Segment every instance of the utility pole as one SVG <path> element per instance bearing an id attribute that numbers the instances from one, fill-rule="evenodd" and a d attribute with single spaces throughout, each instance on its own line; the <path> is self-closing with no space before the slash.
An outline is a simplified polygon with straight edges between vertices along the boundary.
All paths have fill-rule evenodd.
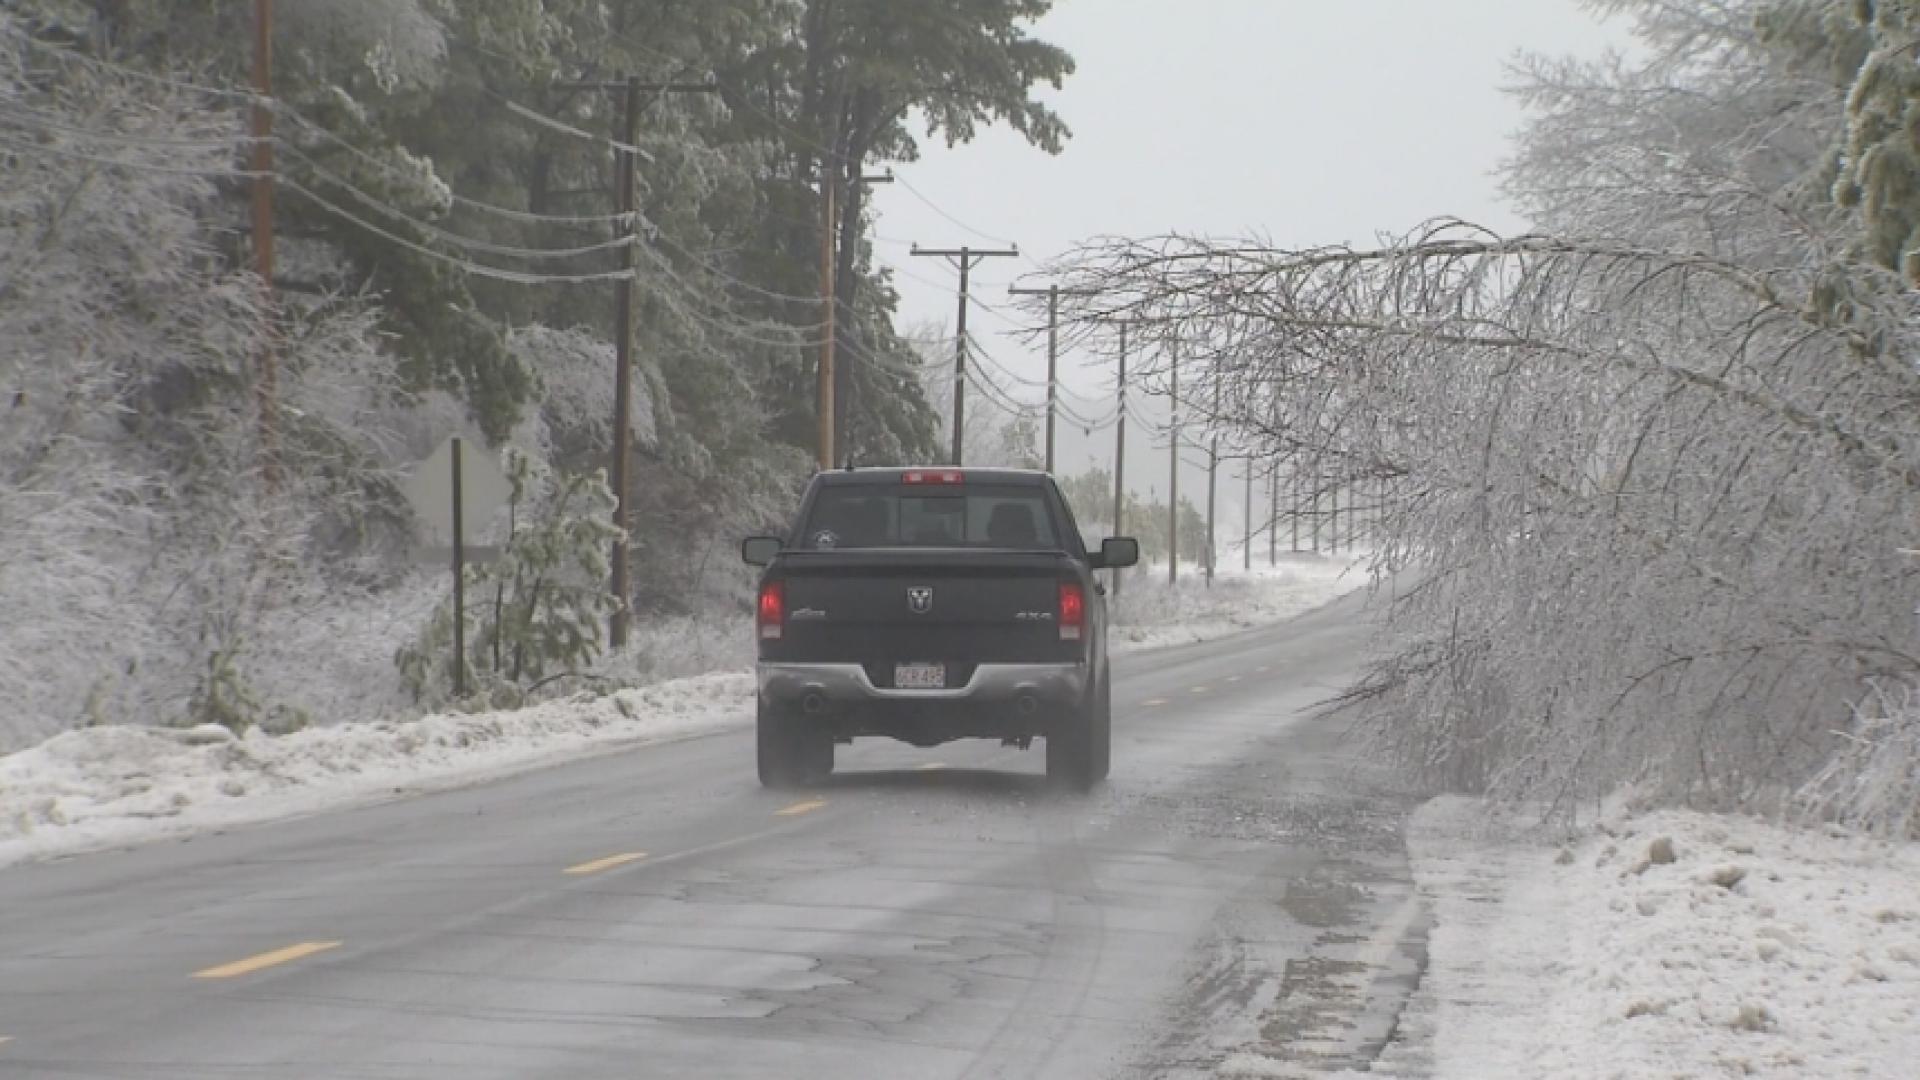
<path id="1" fill-rule="evenodd" d="M 955 249 L 922 249 L 916 242 L 909 253 L 916 257 L 939 257 L 948 259 L 957 266 L 959 273 L 958 306 L 953 403 L 952 464 L 957 467 L 963 465 L 964 415 L 964 397 L 968 340 L 967 327 L 970 269 L 978 262 L 989 257 L 1018 257 L 1018 247 L 1006 249 L 976 249 L 965 246 Z"/>
<path id="2" fill-rule="evenodd" d="M 1339 529 L 1340 491 L 1337 479 L 1331 486 L 1330 495 L 1330 510 L 1328 544 L 1330 553 L 1336 555 L 1340 553 L 1339 540 Z"/>
<path id="3" fill-rule="evenodd" d="M 1253 460 L 1250 455 L 1245 461 L 1245 540 L 1243 550 L 1243 569 L 1250 572 L 1252 561 L 1252 544 L 1254 529 L 1252 513 L 1253 509 Z"/>
<path id="4" fill-rule="evenodd" d="M 1211 435 L 1209 449 L 1207 515 L 1207 546 L 1205 570 L 1207 587 L 1211 588 L 1214 581 L 1217 559 L 1216 518 L 1217 504 L 1217 478 L 1219 462 L 1219 448 L 1220 384 L 1216 375 L 1214 383 L 1215 393 L 1210 426 L 1213 430 Z"/>
<path id="5" fill-rule="evenodd" d="M 820 288 L 822 311 L 822 337 L 817 376 L 817 468 L 822 471 L 833 469 L 835 457 L 835 357 L 837 316 L 836 267 L 837 197 L 836 167 L 829 153 L 823 152 L 820 165 L 820 190 L 822 206 L 822 222 L 820 244 Z"/>
<path id="6" fill-rule="evenodd" d="M 620 250 L 621 267 L 626 273 L 617 281 L 615 409 L 611 474 L 616 496 L 616 532 L 612 557 L 611 588 L 617 603 L 611 618 L 610 641 L 613 648 L 625 647 L 628 639 L 631 591 L 629 559 L 631 423 L 630 409 L 633 351 L 635 240 L 637 234 L 636 207 L 637 165 L 632 150 L 622 149 L 617 152 L 616 199 L 626 243 Z M 631 148 L 638 140 L 639 81 L 631 76 L 624 81 L 623 142 Z"/>
<path id="7" fill-rule="evenodd" d="M 1321 473 L 1317 467 L 1309 481 L 1311 501 L 1310 505 L 1311 545 L 1312 551 L 1318 555 L 1321 550 L 1322 522 L 1319 513 L 1321 502 Z"/>
<path id="8" fill-rule="evenodd" d="M 623 240 L 620 257 L 621 276 L 616 283 L 616 367 L 612 457 L 610 475 L 616 500 L 610 588 L 616 600 L 609 636 L 612 648 L 625 647 L 631 620 L 629 551 L 631 524 L 630 486 L 632 369 L 635 310 L 635 251 L 639 229 L 636 200 L 637 164 L 633 148 L 638 138 L 638 120 L 642 91 L 658 95 L 719 92 L 714 83 L 643 82 L 631 75 L 621 80 L 554 84 L 560 88 L 622 94 L 623 104 L 616 131 L 620 144 L 616 149 L 615 199 Z"/>
<path id="9" fill-rule="evenodd" d="M 252 81 L 255 98 L 251 110 L 251 222 L 257 274 L 261 282 L 268 327 L 262 339 L 256 383 L 260 465 L 268 492 L 278 491 L 280 480 L 278 441 L 277 362 L 278 331 L 273 284 L 275 262 L 273 205 L 274 199 L 272 131 L 272 0 L 255 0 Z"/>
<path id="10" fill-rule="evenodd" d="M 1123 520 L 1124 504 L 1124 454 L 1126 442 L 1126 394 L 1127 326 L 1124 322 L 1119 325 L 1118 391 L 1118 410 L 1114 475 L 1113 536 L 1125 535 Z M 1122 574 L 1118 569 L 1112 573 L 1112 591 L 1116 596 L 1120 593 Z"/>
<path id="11" fill-rule="evenodd" d="M 1009 287 L 1009 294 L 1016 296 L 1046 296 L 1048 300 L 1048 334 L 1047 363 L 1048 367 L 1046 393 L 1047 408 L 1045 430 L 1045 470 L 1050 473 L 1054 472 L 1056 459 L 1056 441 L 1058 329 L 1059 300 L 1062 295 L 1075 296 L 1093 296 L 1093 291 L 1062 289 L 1056 284 L 1043 288 Z"/>
<path id="12" fill-rule="evenodd" d="M 1290 503 L 1291 533 L 1291 551 L 1298 554 L 1301 550 L 1300 544 L 1301 536 L 1301 505 L 1303 493 L 1303 486 L 1297 464 L 1290 471 L 1290 485 L 1292 492 Z"/>
<path id="13" fill-rule="evenodd" d="M 1269 497 L 1269 567 L 1277 566 L 1279 501 L 1279 471 L 1277 462 L 1275 462 L 1270 472 Z"/>
<path id="14" fill-rule="evenodd" d="M 828 154 L 823 153 L 820 168 L 822 219 L 820 290 L 823 315 L 817 390 L 818 431 L 817 466 L 822 471 L 834 468 L 843 437 L 841 415 L 846 403 L 836 401 L 837 373 L 836 368 L 838 288 L 836 277 L 838 237 L 840 229 L 839 170 Z M 890 173 L 876 176 L 861 175 L 852 179 L 853 183 L 891 183 L 894 177 Z"/>
<path id="15" fill-rule="evenodd" d="M 1180 443 L 1181 433 L 1179 417 L 1178 350 L 1176 341 L 1170 345 L 1170 398 L 1172 409 L 1170 421 L 1170 489 L 1169 518 L 1169 585 L 1178 585 L 1178 558 L 1179 512 L 1178 475 L 1180 463 Z"/>

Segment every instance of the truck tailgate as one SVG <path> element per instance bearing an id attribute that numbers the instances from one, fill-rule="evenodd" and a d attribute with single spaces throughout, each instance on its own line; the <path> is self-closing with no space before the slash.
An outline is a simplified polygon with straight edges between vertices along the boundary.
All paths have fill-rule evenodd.
<path id="1" fill-rule="evenodd" d="M 1080 659 L 1082 642 L 1061 640 L 1058 621 L 1061 583 L 1075 580 L 1072 563 L 1065 554 L 920 548 L 798 553 L 782 558 L 779 576 L 785 587 L 786 626 L 782 641 L 764 643 L 764 658 L 771 661 L 863 663 L 875 686 L 893 686 L 897 665 L 944 664 L 948 686 L 966 683 L 974 666 L 984 663 L 1055 663 Z"/>

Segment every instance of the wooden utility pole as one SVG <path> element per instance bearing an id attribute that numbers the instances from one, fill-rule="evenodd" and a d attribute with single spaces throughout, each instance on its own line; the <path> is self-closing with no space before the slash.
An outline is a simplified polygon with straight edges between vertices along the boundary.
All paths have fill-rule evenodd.
<path id="1" fill-rule="evenodd" d="M 453 571 L 453 640 L 454 666 L 453 679 L 455 700 L 463 699 L 466 694 L 464 571 L 464 520 L 462 463 L 463 459 L 463 440 L 456 435 L 450 442 L 452 567 Z"/>
<path id="2" fill-rule="evenodd" d="M 1117 429 L 1114 474 L 1113 535 L 1124 536 L 1124 463 L 1126 439 L 1126 395 L 1127 325 L 1123 323 L 1119 327 L 1118 398 Z M 1112 591 L 1117 596 L 1121 589 L 1122 573 L 1116 569 L 1112 574 Z"/>
<path id="3" fill-rule="evenodd" d="M 840 228 L 839 167 L 823 153 L 820 169 L 822 220 L 820 292 L 823 315 L 817 390 L 818 430 L 817 467 L 822 470 L 832 469 L 841 458 L 840 450 L 844 437 L 842 415 L 846 403 L 838 400 L 837 343 L 838 310 L 837 251 Z M 890 174 L 855 177 L 853 183 L 891 183 L 894 177 Z"/>
<path id="4" fill-rule="evenodd" d="M 263 335 L 256 382 L 259 457 L 263 478 L 269 492 L 277 491 L 281 480 L 278 447 L 277 361 L 278 332 L 273 284 L 275 266 L 274 201 L 272 130 L 272 0 L 255 0 L 252 80 L 255 99 L 251 108 L 251 223 L 257 274 L 263 291 L 263 308 L 269 325 Z"/>
<path id="5" fill-rule="evenodd" d="M 970 269 L 979 261 L 993 257 L 1018 257 L 1018 247 L 1006 249 L 976 249 L 965 246 L 955 249 L 922 249 L 915 243 L 909 253 L 916 257 L 939 257 L 949 259 L 959 269 L 958 307 L 953 398 L 952 465 L 957 467 L 964 464 L 963 457 L 966 364 L 968 345 L 967 326 Z"/>
<path id="6" fill-rule="evenodd" d="M 1296 463 L 1290 470 L 1290 485 L 1292 492 L 1290 503 L 1291 533 L 1291 552 L 1300 553 L 1301 525 L 1301 505 L 1303 494 L 1303 485 Z"/>
<path id="7" fill-rule="evenodd" d="M 611 588 L 617 603 L 611 618 L 610 641 L 614 649 L 626 646 L 631 619 L 630 546 L 631 519 L 629 466 L 631 454 L 631 393 L 634 323 L 636 208 L 637 164 L 632 149 L 617 150 L 616 201 L 626 242 L 619 254 L 624 275 L 617 281 L 616 372 L 611 476 L 616 498 L 616 533 L 613 543 Z M 625 79 L 622 141 L 630 148 L 637 142 L 640 83 L 632 76 Z"/>
<path id="8" fill-rule="evenodd" d="M 1062 289 L 1056 284 L 1043 288 L 1009 287 L 1009 294 L 1016 296 L 1046 296 L 1048 300 L 1048 324 L 1045 447 L 1045 471 L 1054 473 L 1056 461 L 1056 424 L 1058 381 L 1057 373 L 1059 300 L 1061 296 L 1093 296 L 1093 291 Z"/>
<path id="9" fill-rule="evenodd" d="M 1250 455 L 1245 462 L 1245 513 L 1244 517 L 1245 527 L 1245 538 L 1243 550 L 1243 569 L 1250 571 L 1252 557 L 1251 553 L 1254 530 L 1252 513 L 1253 509 L 1253 460 Z"/>
<path id="10" fill-rule="evenodd" d="M 837 183 L 836 168 L 829 155 L 823 153 L 820 168 L 822 219 L 820 246 L 820 290 L 822 310 L 820 356 L 817 375 L 817 468 L 822 471 L 833 469 L 835 458 L 835 359 L 837 316 L 836 266 L 837 206 Z"/>
<path id="11" fill-rule="evenodd" d="M 1212 431 L 1209 448 L 1207 514 L 1207 545 L 1205 572 L 1207 586 L 1211 588 L 1215 577 L 1217 558 L 1216 518 L 1217 508 L 1217 476 L 1220 457 L 1219 452 L 1220 437 L 1218 431 L 1221 399 L 1220 384 L 1216 378 L 1214 383 L 1215 391 L 1211 422 Z"/>
<path id="12" fill-rule="evenodd" d="M 1178 585 L 1178 545 L 1180 510 L 1178 479 L 1181 435 L 1179 405 L 1178 348 L 1177 341 L 1170 344 L 1169 362 L 1171 415 L 1170 425 L 1169 579 L 1169 585 Z"/>
<path id="13" fill-rule="evenodd" d="M 1339 540 L 1340 490 L 1337 479 L 1332 485 L 1330 491 L 1330 509 L 1328 542 L 1329 552 L 1336 555 L 1340 553 Z"/>
<path id="14" fill-rule="evenodd" d="M 719 92 L 714 83 L 644 82 L 630 76 L 620 80 L 555 84 L 559 88 L 621 94 L 623 105 L 615 127 L 616 139 L 615 199 L 621 233 L 626 242 L 621 248 L 620 265 L 623 273 L 616 283 L 616 378 L 610 477 L 616 500 L 610 588 L 616 601 L 609 634 L 611 647 L 622 648 L 627 642 L 631 619 L 630 551 L 631 501 L 629 470 L 631 454 L 631 409 L 635 308 L 635 246 L 638 241 L 637 164 L 634 149 L 638 139 L 638 119 L 643 91 L 657 95 Z"/>
<path id="15" fill-rule="evenodd" d="M 1277 566 L 1279 501 L 1279 470 L 1277 460 L 1270 471 L 1269 499 L 1269 566 Z"/>

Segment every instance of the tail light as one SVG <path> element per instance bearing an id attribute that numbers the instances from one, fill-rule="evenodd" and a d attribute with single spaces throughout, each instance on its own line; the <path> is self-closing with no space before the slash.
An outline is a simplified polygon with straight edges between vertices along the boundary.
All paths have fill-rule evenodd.
<path id="1" fill-rule="evenodd" d="M 1059 639 L 1077 641 L 1082 638 L 1085 621 L 1085 597 L 1083 587 L 1077 583 L 1062 583 L 1059 588 Z"/>
<path id="2" fill-rule="evenodd" d="M 758 637 L 763 640 L 777 640 L 783 637 L 784 617 L 784 583 L 770 580 L 761 586 L 757 609 Z"/>
<path id="3" fill-rule="evenodd" d="M 909 470 L 902 475 L 902 483 L 909 485 L 936 484 L 947 484 L 951 485 L 964 483 L 964 473 L 959 470 Z"/>

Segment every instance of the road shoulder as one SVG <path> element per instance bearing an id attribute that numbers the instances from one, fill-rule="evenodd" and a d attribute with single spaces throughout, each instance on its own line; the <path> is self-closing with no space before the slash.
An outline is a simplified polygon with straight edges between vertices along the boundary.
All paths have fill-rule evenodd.
<path id="1" fill-rule="evenodd" d="M 1884 845 L 1842 830 L 1783 828 L 1744 818 L 1671 811 L 1616 818 L 1559 844 L 1523 839 L 1478 801 L 1446 797 L 1422 805 L 1409 822 L 1408 837 L 1417 887 L 1432 912 L 1428 969 L 1402 1026 L 1401 1042 L 1376 1065 L 1375 1074 L 1490 1080 L 1597 1075 L 1902 1076 L 1920 1054 L 1920 844 Z"/>

